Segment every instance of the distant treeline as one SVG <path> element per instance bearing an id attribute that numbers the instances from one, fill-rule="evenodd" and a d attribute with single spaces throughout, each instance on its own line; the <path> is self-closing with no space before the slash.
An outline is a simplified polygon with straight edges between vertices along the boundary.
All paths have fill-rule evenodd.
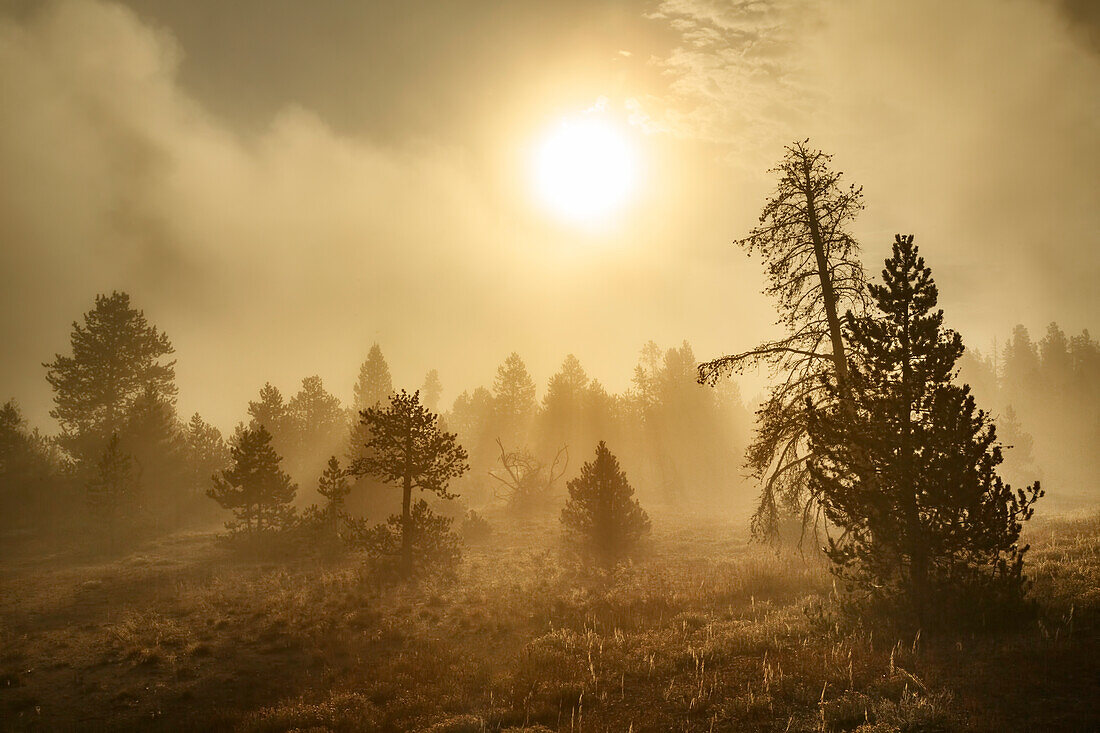
<path id="1" fill-rule="evenodd" d="M 1013 449 L 1006 451 L 1003 471 L 1007 479 L 1018 481 L 1026 476 L 1042 478 L 1049 495 L 1057 501 L 1096 497 L 1100 479 L 1100 345 L 1086 329 L 1076 336 L 1067 336 L 1057 323 L 1050 323 L 1040 341 L 1034 341 L 1025 325 L 1017 325 L 1007 339 L 987 354 L 969 348 L 960 360 L 960 380 L 970 384 L 976 396 L 994 411 L 1003 441 Z"/>
<path id="2" fill-rule="evenodd" d="M 513 352 L 500 366 L 492 385 L 462 392 L 446 412 L 438 409 L 442 386 L 437 370 L 430 370 L 421 385 L 395 385 L 381 348 L 375 344 L 365 356 L 348 406 L 328 391 L 318 376 L 307 377 L 289 398 L 268 382 L 242 412 L 242 426 L 264 425 L 284 469 L 299 486 L 295 502 L 302 507 L 317 500 L 317 483 L 332 455 L 346 465 L 358 458 L 368 437 L 359 419 L 361 410 L 383 404 L 396 389 L 420 390 L 422 404 L 442 414 L 442 426 L 456 433 L 469 453 L 471 470 L 451 487 L 462 499 L 444 510 L 454 514 L 469 506 L 510 505 L 518 513 L 561 505 L 567 480 L 575 475 L 600 439 L 614 450 L 642 499 L 656 505 L 719 505 L 727 509 L 748 502 L 740 464 L 753 420 L 733 381 L 716 390 L 697 384 L 696 359 L 689 344 L 663 350 L 652 341 L 644 346 L 629 389 L 614 395 L 587 374 L 575 356 L 569 354 L 540 395 L 521 357 Z M 140 532 L 161 532 L 188 526 L 213 525 L 227 515 L 208 495 L 214 475 L 229 466 L 231 440 L 197 414 L 185 419 L 177 414 L 174 350 L 168 336 L 149 323 L 124 292 L 100 296 L 71 333 L 71 352 L 43 366 L 53 390 L 58 433 L 49 435 L 27 425 L 14 400 L 0 408 L 0 523 L 6 529 L 67 531 L 71 526 L 102 521 L 101 477 L 114 469 L 109 462 L 125 462 L 128 483 L 127 525 Z M 368 478 L 357 478 L 346 503 L 351 513 L 381 521 L 398 507 L 399 493 Z M 554 502 L 521 502 L 533 492 L 554 496 Z"/>

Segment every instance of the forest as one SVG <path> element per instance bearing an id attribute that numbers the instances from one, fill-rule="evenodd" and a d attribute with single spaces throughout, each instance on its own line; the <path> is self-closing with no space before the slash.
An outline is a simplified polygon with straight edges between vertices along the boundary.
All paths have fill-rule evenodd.
<path id="1" fill-rule="evenodd" d="M 884 262 L 867 261 L 851 231 L 864 205 L 862 190 L 836 169 L 830 156 L 802 140 L 786 147 L 757 225 L 737 242 L 761 269 L 782 336 L 730 355 L 697 355 L 690 344 L 642 344 L 628 389 L 613 394 L 570 353 L 543 386 L 535 383 L 520 353 L 509 353 L 486 385 L 463 385 L 451 405 L 440 404 L 449 354 L 417 384 L 396 384 L 380 343 L 368 346 L 354 385 L 326 385 L 315 375 L 293 385 L 263 381 L 228 434 L 199 415 L 177 413 L 176 354 L 171 339 L 125 291 L 97 294 L 72 324 L 68 351 L 42 364 L 53 398 L 50 426 L 29 426 L 14 399 L 0 409 L 0 598 L 0 727 L 6 730 L 734 730 L 818 731 L 1093 730 L 1099 725 L 1100 557 L 1100 346 L 1087 331 L 1068 335 L 1055 323 L 1010 326 L 986 351 L 969 347 L 940 306 L 934 263 L 924 261 L 917 236 L 898 233 Z M 771 378 L 757 397 L 743 394 L 739 375 L 756 370 Z"/>

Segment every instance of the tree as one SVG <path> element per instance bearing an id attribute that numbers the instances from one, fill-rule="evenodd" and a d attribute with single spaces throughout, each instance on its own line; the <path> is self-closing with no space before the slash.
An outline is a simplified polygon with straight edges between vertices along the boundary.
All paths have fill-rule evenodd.
<path id="1" fill-rule="evenodd" d="M 360 529 L 358 541 L 371 556 L 382 558 L 398 557 L 402 560 L 398 568 L 403 578 L 435 571 L 446 571 L 452 569 L 461 558 L 460 539 L 452 529 L 453 519 L 434 514 L 425 500 L 419 499 L 412 504 L 407 516 L 391 515 L 385 524 L 380 524 L 366 530 Z"/>
<path id="2" fill-rule="evenodd" d="M 510 509 L 518 515 L 526 517 L 544 510 L 553 497 L 555 485 L 565 473 L 568 467 L 568 451 L 566 446 L 561 447 L 549 465 L 537 459 L 526 449 L 506 451 L 503 443 L 498 439 L 500 469 L 496 471 L 489 471 L 489 475 L 500 484 L 502 493 L 498 495 L 504 499 Z"/>
<path id="3" fill-rule="evenodd" d="M 964 351 L 960 335 L 943 327 L 943 311 L 935 309 L 939 293 L 911 237 L 897 236 L 882 276 L 884 284 L 868 286 L 877 314 L 847 317 L 852 409 L 844 409 L 842 402 L 808 403 L 808 427 L 814 453 L 809 463 L 811 485 L 829 521 L 843 532 L 839 538 L 830 538 L 826 551 L 838 573 L 860 587 L 901 600 L 914 610 L 921 626 L 929 621 L 932 609 L 945 613 L 963 594 L 989 590 L 992 583 L 997 594 L 1018 594 L 1023 582 L 1021 571 L 1026 546 L 1018 545 L 1021 523 L 1031 516 L 1033 503 L 1041 494 L 1037 483 L 1016 493 L 996 475 L 1002 456 L 991 418 L 978 409 L 968 387 L 953 383 L 957 361 Z M 840 389 L 834 377 L 826 387 L 835 394 Z"/>
<path id="4" fill-rule="evenodd" d="M 140 512 L 157 527 L 161 528 L 167 519 L 177 526 L 182 518 L 183 501 L 185 497 L 185 466 L 184 445 L 173 404 L 161 396 L 151 384 L 132 403 L 120 436 L 122 448 L 132 459 L 135 509 Z"/>
<path id="5" fill-rule="evenodd" d="M 379 345 L 376 343 L 371 346 L 367 357 L 361 366 L 358 379 L 353 389 L 354 399 L 353 407 L 357 416 L 363 410 L 375 407 L 387 400 L 393 392 L 392 380 L 389 368 Z"/>
<path id="6" fill-rule="evenodd" d="M 286 433 L 289 416 L 288 409 L 283 397 L 278 389 L 268 382 L 261 388 L 258 401 L 249 401 L 248 413 L 254 426 L 263 426 L 271 436 L 283 437 Z"/>
<path id="7" fill-rule="evenodd" d="M 402 489 L 402 512 L 399 522 L 401 539 L 399 551 L 401 574 L 408 578 L 414 571 L 415 537 L 412 509 L 412 490 L 428 491 L 448 500 L 455 497 L 447 491 L 449 482 L 469 470 L 466 450 L 457 443 L 456 435 L 439 429 L 439 416 L 420 404 L 418 391 L 410 395 L 403 390 L 391 396 L 387 407 L 371 407 L 360 412 L 361 422 L 366 428 L 369 438 L 364 455 L 351 464 L 350 473 L 362 476 L 370 476 L 386 484 L 399 484 Z M 418 511 L 425 520 L 430 511 L 426 505 Z"/>
<path id="8" fill-rule="evenodd" d="M 431 369 L 426 375 L 421 391 L 423 404 L 430 410 L 435 411 L 437 410 L 439 402 L 443 389 L 437 369 Z"/>
<path id="9" fill-rule="evenodd" d="M 348 460 L 353 463 L 365 457 L 365 447 L 370 441 L 369 427 L 361 422 L 359 415 L 363 410 L 377 407 L 387 401 L 393 393 L 392 379 L 389 368 L 379 345 L 376 343 L 371 346 L 367 357 L 361 366 L 358 379 L 353 389 L 353 411 L 348 432 L 349 436 Z M 367 482 L 359 480 L 357 489 L 361 498 L 368 499 L 365 494 L 381 487 L 364 486 Z"/>
<path id="10" fill-rule="evenodd" d="M 988 357 L 975 349 L 968 347 L 958 361 L 958 378 L 965 383 L 970 384 L 975 397 L 985 403 L 1000 404 L 998 378 L 995 361 L 996 353 L 995 349 L 993 355 Z"/>
<path id="11" fill-rule="evenodd" d="M 605 565 L 611 566 L 631 553 L 643 537 L 649 533 L 650 523 L 648 516 L 633 496 L 634 492 L 614 455 L 608 449 L 602 440 L 597 446 L 595 459 L 584 464 L 578 477 L 567 483 L 569 498 L 561 514 L 561 520 L 567 541 Z"/>
<path id="12" fill-rule="evenodd" d="M 1000 472 L 1012 482 L 1022 478 L 1026 475 L 1036 475 L 1033 447 L 1034 441 L 1032 436 L 1023 429 L 1013 407 L 1009 405 L 1005 409 L 1001 417 L 996 421 L 1002 441 L 1002 449 L 1008 451 Z"/>
<path id="13" fill-rule="evenodd" d="M 287 431 L 288 435 L 286 460 L 289 474 L 299 481 L 315 481 L 324 469 L 325 457 L 342 448 L 346 439 L 347 418 L 338 398 L 326 391 L 319 375 L 303 378 L 301 390 L 287 403 Z"/>
<path id="14" fill-rule="evenodd" d="M 840 315 L 845 310 L 860 311 L 864 300 L 864 276 L 859 260 L 859 246 L 847 230 L 863 207 L 861 187 L 841 185 L 842 174 L 830 169 L 831 156 L 809 147 L 807 140 L 786 147 L 784 159 L 775 171 L 779 176 L 778 190 L 766 202 L 757 225 L 738 245 L 760 256 L 769 275 L 765 293 L 776 300 L 780 324 L 787 334 L 784 338 L 765 343 L 749 351 L 699 364 L 699 381 L 710 384 L 750 366 L 765 365 L 779 378 L 757 415 L 757 431 L 747 453 L 747 466 L 763 486 L 751 527 L 756 537 L 776 537 L 781 513 L 801 513 L 804 524 L 814 515 L 815 498 L 809 491 L 807 467 L 811 448 L 807 438 L 805 401 L 820 405 L 826 400 L 848 401 L 848 363 Z M 832 393 L 822 388 L 827 376 L 838 386 Z"/>
<path id="15" fill-rule="evenodd" d="M 207 488 L 216 473 L 225 469 L 230 461 L 230 452 L 220 431 L 214 426 L 204 421 L 196 412 L 189 421 L 183 431 L 183 444 L 185 459 L 185 477 L 188 497 L 192 500 L 200 496 L 205 497 Z"/>
<path id="16" fill-rule="evenodd" d="M 1070 341 L 1058 325 L 1052 322 L 1048 327 L 1046 334 L 1039 344 L 1040 361 L 1044 383 L 1043 387 L 1053 396 L 1060 398 L 1065 394 L 1072 377 L 1073 367 L 1070 352 Z"/>
<path id="17" fill-rule="evenodd" d="M 1038 350 L 1025 326 L 1019 324 L 1014 328 L 1010 338 L 1005 346 L 1003 356 L 1003 382 L 1008 401 L 1021 403 L 1033 393 L 1037 385 L 1040 368 L 1040 359 Z"/>
<path id="18" fill-rule="evenodd" d="M 565 358 L 559 371 L 550 377 L 537 420 L 537 456 L 544 461 L 556 456 L 562 446 L 588 444 L 595 440 L 597 434 L 593 424 L 594 415 L 590 401 L 590 380 L 577 358 L 570 353 Z"/>
<path id="19" fill-rule="evenodd" d="M 493 387 L 493 392 L 497 422 L 497 435 L 515 444 L 523 444 L 526 440 L 527 431 L 537 408 L 535 399 L 536 389 L 535 384 L 530 376 L 522 359 L 517 353 L 512 352 L 498 368 Z"/>
<path id="20" fill-rule="evenodd" d="M 57 512 L 50 505 L 56 497 L 60 476 L 50 444 L 35 430 L 29 431 L 19 407 L 13 399 L 0 406 L 0 523 L 5 525 L 30 523 L 34 519 L 42 519 Z"/>
<path id="21" fill-rule="evenodd" d="M 104 445 L 111 435 L 120 429 L 131 405 L 144 390 L 150 389 L 167 402 L 174 403 L 177 390 L 174 381 L 174 361 L 163 360 L 174 352 L 168 337 L 149 324 L 142 312 L 131 307 L 127 293 L 113 292 L 110 296 L 96 295 L 94 309 L 84 314 L 84 324 L 74 322 L 70 342 L 73 356 L 55 355 L 55 360 L 47 364 L 47 380 L 54 391 L 54 408 L 50 413 L 61 425 L 60 445 L 79 463 L 92 461 L 100 456 Z"/>
<path id="22" fill-rule="evenodd" d="M 341 518 L 345 517 L 345 500 L 351 488 L 347 480 L 347 473 L 341 466 L 336 456 L 331 456 L 325 468 L 318 481 L 318 493 L 328 501 L 324 509 L 325 523 L 330 527 L 333 536 L 340 537 L 339 525 Z"/>
<path id="23" fill-rule="evenodd" d="M 225 468 L 230 459 L 230 453 L 220 431 L 214 426 L 204 421 L 199 413 L 195 413 L 190 419 L 183 431 L 189 482 L 195 487 L 202 485 L 205 493 L 205 488 L 214 473 Z"/>
<path id="24" fill-rule="evenodd" d="M 291 506 L 297 487 L 280 467 L 281 458 L 272 446 L 272 436 L 262 423 L 249 426 L 239 425 L 230 446 L 231 466 L 213 477 L 213 487 L 206 493 L 224 508 L 234 511 L 235 519 L 225 525 L 228 530 L 255 535 L 266 530 L 281 528 L 294 514 Z"/>
<path id="25" fill-rule="evenodd" d="M 112 552 L 115 547 L 119 522 L 133 506 L 132 460 L 123 450 L 117 434 L 113 434 L 108 440 L 103 452 L 87 485 L 87 496 L 89 505 L 93 513 L 103 520 L 108 532 Z"/>

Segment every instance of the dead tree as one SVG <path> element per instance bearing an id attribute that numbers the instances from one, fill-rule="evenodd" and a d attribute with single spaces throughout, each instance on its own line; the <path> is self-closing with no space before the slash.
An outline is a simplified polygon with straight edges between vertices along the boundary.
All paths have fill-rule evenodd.
<path id="1" fill-rule="evenodd" d="M 862 312 L 865 299 L 865 280 L 859 258 L 859 246 L 847 229 L 863 206 L 861 189 L 855 186 L 841 187 L 841 173 L 829 169 L 831 157 L 802 141 L 787 147 L 783 161 L 774 172 L 780 176 L 776 192 L 766 201 L 759 223 L 739 245 L 762 258 L 769 279 L 764 292 L 775 300 L 779 323 L 788 335 L 742 353 L 726 356 L 699 365 L 699 382 L 712 384 L 747 367 L 765 365 L 778 380 L 758 414 L 757 432 L 747 454 L 746 465 L 763 486 L 751 527 L 756 537 L 775 538 L 782 514 L 801 515 L 804 527 L 816 514 L 817 503 L 809 490 L 807 469 L 810 447 L 807 437 L 807 405 L 819 406 L 825 399 L 845 400 L 848 394 L 848 366 L 841 315 L 848 310 Z M 831 395 L 824 389 L 829 380 L 839 388 Z"/>
<path id="2" fill-rule="evenodd" d="M 553 496 L 555 484 L 562 478 L 568 468 L 568 446 L 562 446 L 549 465 L 538 459 L 525 448 L 508 452 L 498 437 L 496 441 L 500 452 L 499 461 L 501 469 L 489 471 L 489 475 L 498 482 L 494 494 L 505 501 L 510 510 L 520 516 L 531 516 L 547 509 Z"/>

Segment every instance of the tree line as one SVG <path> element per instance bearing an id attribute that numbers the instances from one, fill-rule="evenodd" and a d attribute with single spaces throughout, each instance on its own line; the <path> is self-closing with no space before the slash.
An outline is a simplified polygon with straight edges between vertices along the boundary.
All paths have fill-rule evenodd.
<path id="1" fill-rule="evenodd" d="M 54 396 L 52 415 L 60 430 L 51 437 L 27 426 L 13 400 L 0 409 L 0 503 L 7 529 L 67 531 L 72 525 L 91 524 L 111 537 L 137 537 L 224 520 L 227 508 L 235 514 L 227 523 L 232 533 L 257 533 L 295 521 L 331 527 L 324 535 L 339 538 L 379 527 L 391 515 L 427 517 L 417 503 L 404 501 L 371 466 L 378 450 L 376 429 L 367 417 L 407 393 L 396 389 L 381 347 L 372 346 L 361 366 L 346 407 L 316 376 L 307 377 L 287 400 L 277 386 L 266 382 L 247 405 L 244 418 L 228 438 L 198 414 L 182 421 L 176 410 L 175 352 L 171 342 L 122 291 L 96 297 L 92 308 L 73 324 L 69 352 L 44 365 Z M 449 411 L 438 410 L 443 387 L 437 370 L 429 370 L 416 394 L 417 405 L 438 418 L 438 430 L 452 433 L 467 455 L 468 469 L 450 476 L 452 493 L 428 494 L 431 509 L 448 519 L 470 520 L 467 508 L 496 505 L 517 521 L 554 515 L 567 499 L 568 482 L 584 471 L 578 460 L 602 440 L 612 445 L 649 501 L 681 506 L 731 503 L 741 480 L 737 469 L 738 439 L 749 431 L 749 417 L 735 386 L 714 393 L 694 381 L 695 358 L 689 344 L 663 350 L 651 342 L 644 347 L 629 390 L 612 395 L 569 354 L 540 397 L 523 360 L 514 352 L 499 366 L 492 384 L 459 394 Z"/>
<path id="2" fill-rule="evenodd" d="M 1004 339 L 997 339 L 988 351 L 968 350 L 960 360 L 960 378 L 972 385 L 975 394 L 996 411 L 996 420 L 1006 443 L 1013 447 L 1005 456 L 1005 475 L 1016 480 L 1035 475 L 1057 491 L 1051 498 L 1061 498 L 1067 502 L 1087 497 L 1091 489 L 1100 483 L 1100 345 L 1086 329 L 1076 335 L 1069 335 L 1056 323 L 1051 322 L 1040 339 L 1034 340 L 1025 325 L 1016 325 Z"/>

